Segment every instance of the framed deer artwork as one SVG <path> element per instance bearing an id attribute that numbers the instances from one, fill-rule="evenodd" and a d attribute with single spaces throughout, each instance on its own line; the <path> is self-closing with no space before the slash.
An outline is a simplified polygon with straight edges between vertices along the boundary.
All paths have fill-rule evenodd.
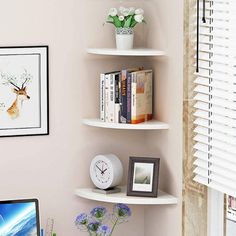
<path id="1" fill-rule="evenodd" d="M 48 91 L 48 46 L 30 46 L 26 47 L 0 47 L 0 137 L 13 136 L 40 135 L 45 135 L 49 134 L 49 114 Z"/>

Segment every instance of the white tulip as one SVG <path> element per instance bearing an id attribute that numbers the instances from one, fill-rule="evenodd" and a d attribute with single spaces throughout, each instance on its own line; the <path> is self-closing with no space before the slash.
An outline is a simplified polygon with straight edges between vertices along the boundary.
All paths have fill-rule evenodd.
<path id="1" fill-rule="evenodd" d="M 144 10 L 140 8 L 138 9 L 136 9 L 135 12 L 136 15 L 143 15 L 144 14 Z"/>
<path id="2" fill-rule="evenodd" d="M 140 14 L 139 15 L 135 15 L 134 17 L 135 21 L 139 23 L 143 22 L 144 18 L 144 16 Z"/>
<path id="3" fill-rule="evenodd" d="M 125 8 L 126 7 L 121 6 L 119 9 L 119 11 L 122 15 L 123 13 L 123 12 Z"/>
<path id="4" fill-rule="evenodd" d="M 120 21 L 123 21 L 125 19 L 123 15 L 120 15 L 119 18 Z"/>
<path id="5" fill-rule="evenodd" d="M 111 8 L 109 11 L 109 15 L 113 17 L 117 15 L 118 13 L 117 9 L 115 8 Z"/>
<path id="6" fill-rule="evenodd" d="M 129 15 L 134 15 L 135 11 L 135 8 L 134 7 L 130 7 L 129 10 Z"/>
<path id="7" fill-rule="evenodd" d="M 122 12 L 121 11 L 122 15 L 127 16 L 129 15 L 130 11 L 130 9 L 128 8 L 124 8 Z"/>

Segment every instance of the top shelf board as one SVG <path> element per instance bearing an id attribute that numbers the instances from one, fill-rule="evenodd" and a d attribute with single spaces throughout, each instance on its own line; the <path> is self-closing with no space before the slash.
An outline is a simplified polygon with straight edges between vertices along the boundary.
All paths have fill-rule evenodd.
<path id="1" fill-rule="evenodd" d="M 153 49 L 147 49 L 143 48 L 128 50 L 120 50 L 112 48 L 91 48 L 86 51 L 90 54 L 100 55 L 113 56 L 164 56 L 166 52 L 162 51 Z"/>

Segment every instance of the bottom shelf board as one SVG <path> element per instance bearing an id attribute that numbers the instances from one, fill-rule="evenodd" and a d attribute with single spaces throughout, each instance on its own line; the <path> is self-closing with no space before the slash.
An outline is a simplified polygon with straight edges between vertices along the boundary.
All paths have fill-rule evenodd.
<path id="1" fill-rule="evenodd" d="M 117 129 L 144 130 L 164 130 L 169 129 L 169 125 L 166 123 L 155 120 L 152 120 L 145 122 L 137 124 L 131 124 L 113 123 L 105 122 L 99 119 L 83 119 L 82 122 L 84 124 L 90 126 L 104 128 Z"/>
<path id="2" fill-rule="evenodd" d="M 120 187 L 122 191 L 118 193 L 110 194 L 105 194 L 94 192 L 93 193 L 92 188 L 79 188 L 75 190 L 75 194 L 80 197 L 83 198 L 96 201 L 111 203 L 122 203 L 126 204 L 143 205 L 162 205 L 173 204 L 177 204 L 177 198 L 164 192 L 159 190 L 158 192 L 158 196 L 157 198 L 143 197 L 139 197 L 127 196 L 126 193 L 126 187 L 122 186 L 124 187 Z"/>

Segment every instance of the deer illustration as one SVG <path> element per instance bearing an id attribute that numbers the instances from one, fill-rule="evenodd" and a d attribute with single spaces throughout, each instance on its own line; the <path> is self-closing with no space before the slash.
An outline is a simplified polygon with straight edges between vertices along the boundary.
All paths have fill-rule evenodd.
<path id="1" fill-rule="evenodd" d="M 28 82 L 28 78 L 25 78 L 27 79 L 23 82 L 21 87 L 19 87 L 11 81 L 9 83 L 14 86 L 13 91 L 16 95 L 16 98 L 12 105 L 7 109 L 7 111 L 8 115 L 13 119 L 19 117 L 20 113 L 20 111 L 23 105 L 23 101 L 31 99 L 30 98 L 27 93 L 25 84 Z"/>

